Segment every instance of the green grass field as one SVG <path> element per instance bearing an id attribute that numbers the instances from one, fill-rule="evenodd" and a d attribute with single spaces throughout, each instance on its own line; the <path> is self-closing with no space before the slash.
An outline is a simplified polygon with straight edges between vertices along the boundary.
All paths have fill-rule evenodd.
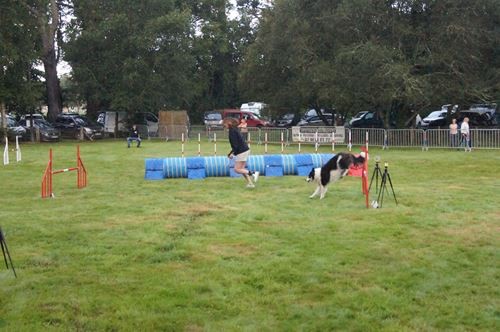
<path id="1" fill-rule="evenodd" d="M 499 150 L 469 152 L 440 150 L 370 150 L 388 163 L 399 206 L 387 195 L 382 209 L 365 209 L 359 178 L 347 178 L 330 187 L 324 200 L 307 198 L 315 189 L 300 176 L 261 177 L 255 189 L 246 189 L 242 178 L 209 178 L 202 180 L 173 179 L 158 181 L 144 181 L 144 158 L 180 156 L 180 142 L 144 142 L 141 149 L 127 148 L 124 141 L 82 142 L 81 153 L 89 174 L 87 189 L 77 190 L 75 172 L 54 175 L 54 199 L 40 199 L 41 178 L 47 162 L 49 146 L 53 148 L 55 169 L 75 166 L 76 143 L 22 145 L 23 161 L 0 167 L 0 225 L 3 229 L 18 278 L 0 262 L 0 330 L 13 331 L 79 330 L 84 331 L 293 331 L 370 330 L 407 331 L 420 330 L 491 331 L 500 330 L 499 289 L 500 199 Z M 218 155 L 225 155 L 229 149 L 228 142 L 218 142 Z M 196 155 L 197 144 L 193 142 L 186 147 L 186 156 Z M 201 151 L 212 154 L 214 146 L 204 143 Z M 252 146 L 252 154 L 263 154 L 263 146 Z M 279 153 L 280 146 L 272 146 L 269 153 Z M 296 147 L 287 147 L 287 153 L 296 153 Z M 330 153 L 330 147 L 321 147 L 321 152 Z"/>

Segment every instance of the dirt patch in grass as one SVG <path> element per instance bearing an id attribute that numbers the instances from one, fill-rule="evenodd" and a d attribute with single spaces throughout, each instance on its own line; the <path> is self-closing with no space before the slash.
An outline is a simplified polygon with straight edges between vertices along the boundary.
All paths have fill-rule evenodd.
<path id="1" fill-rule="evenodd" d="M 479 242 L 490 241 L 497 239 L 496 235 L 497 236 L 500 232 L 500 228 L 499 224 L 484 222 L 477 223 L 468 225 L 460 225 L 456 227 L 450 227 L 443 230 L 443 233 L 461 241 L 462 242 L 471 244 Z M 498 216 L 492 215 L 492 219 L 496 217 L 498 221 Z"/>
<path id="2" fill-rule="evenodd" d="M 241 243 L 235 243 L 231 244 L 213 244 L 208 247 L 208 251 L 214 255 L 222 257 L 238 257 L 249 256 L 256 252 L 257 249 L 253 246 Z"/>

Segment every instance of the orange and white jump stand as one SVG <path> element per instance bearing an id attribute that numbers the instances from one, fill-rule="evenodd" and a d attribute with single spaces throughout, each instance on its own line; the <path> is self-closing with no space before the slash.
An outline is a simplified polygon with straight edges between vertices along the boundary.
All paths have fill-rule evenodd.
<path id="1" fill-rule="evenodd" d="M 77 145 L 77 163 L 76 167 L 66 168 L 65 169 L 53 170 L 53 156 L 52 149 L 50 149 L 49 154 L 49 161 L 44 173 L 42 180 L 41 193 L 42 198 L 51 198 L 55 197 L 53 191 L 53 183 L 52 178 L 54 174 L 62 173 L 66 172 L 75 171 L 77 172 L 77 188 L 81 189 L 87 186 L 87 172 L 80 155 L 80 149 Z"/>

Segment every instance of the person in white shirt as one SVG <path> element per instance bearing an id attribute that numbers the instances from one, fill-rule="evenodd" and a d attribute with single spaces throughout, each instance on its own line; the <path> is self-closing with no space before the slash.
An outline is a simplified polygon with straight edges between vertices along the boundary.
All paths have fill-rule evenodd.
<path id="1" fill-rule="evenodd" d="M 461 136 L 461 143 L 459 144 L 465 143 L 465 151 L 471 151 L 470 136 L 470 131 L 468 121 L 469 123 L 469 118 L 467 117 L 466 116 L 463 120 L 463 121 L 460 128 Z"/>
<path id="2" fill-rule="evenodd" d="M 422 123 L 422 119 L 420 115 L 418 113 L 415 118 L 415 128 L 420 128 Z"/>

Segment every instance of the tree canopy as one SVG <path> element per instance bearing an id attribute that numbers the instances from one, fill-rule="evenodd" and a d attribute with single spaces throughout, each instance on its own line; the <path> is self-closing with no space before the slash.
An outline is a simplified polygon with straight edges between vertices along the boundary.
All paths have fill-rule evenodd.
<path id="1" fill-rule="evenodd" d="M 62 96 L 71 96 L 86 106 L 88 114 L 94 117 L 99 111 L 110 110 L 133 112 L 166 109 L 186 109 L 197 118 L 203 111 L 237 106 L 246 101 L 264 101 L 277 111 L 287 110 L 297 112 L 308 107 L 334 109 L 344 114 L 352 114 L 362 110 L 374 110 L 386 117 L 402 117 L 411 109 L 425 109 L 449 103 L 465 106 L 478 101 L 498 101 L 500 97 L 500 5 L 497 0 L 394 0 L 274 0 L 204 0 L 149 0 L 141 1 L 119 0 L 32 0 L 0 0 L 0 99 L 11 111 L 15 106 L 22 112 L 40 106 L 42 96 L 47 104 L 53 104 L 53 112 L 61 112 L 56 103 L 61 94 L 58 80 L 54 79 L 55 65 L 61 54 L 72 67 L 70 90 Z M 37 66 L 41 62 L 45 67 L 45 81 L 41 81 Z M 48 87 L 44 96 L 39 89 L 42 83 Z"/>
<path id="2" fill-rule="evenodd" d="M 308 1 L 295 1 L 277 0 L 272 9 L 265 12 L 256 41 L 249 48 L 239 81 L 241 91 L 246 91 L 249 98 L 260 96 L 270 103 L 289 107 L 320 106 L 334 106 L 342 111 L 354 113 L 361 110 L 375 110 L 384 112 L 387 117 L 391 111 L 402 112 L 410 108 L 419 108 L 447 103 L 455 103 L 466 105 L 479 100 L 497 100 L 499 96 L 498 82 L 499 76 L 499 2 L 490 0 L 466 1 L 445 0 L 439 1 L 382 1 L 364 0 L 334 1 L 330 0 Z"/>

